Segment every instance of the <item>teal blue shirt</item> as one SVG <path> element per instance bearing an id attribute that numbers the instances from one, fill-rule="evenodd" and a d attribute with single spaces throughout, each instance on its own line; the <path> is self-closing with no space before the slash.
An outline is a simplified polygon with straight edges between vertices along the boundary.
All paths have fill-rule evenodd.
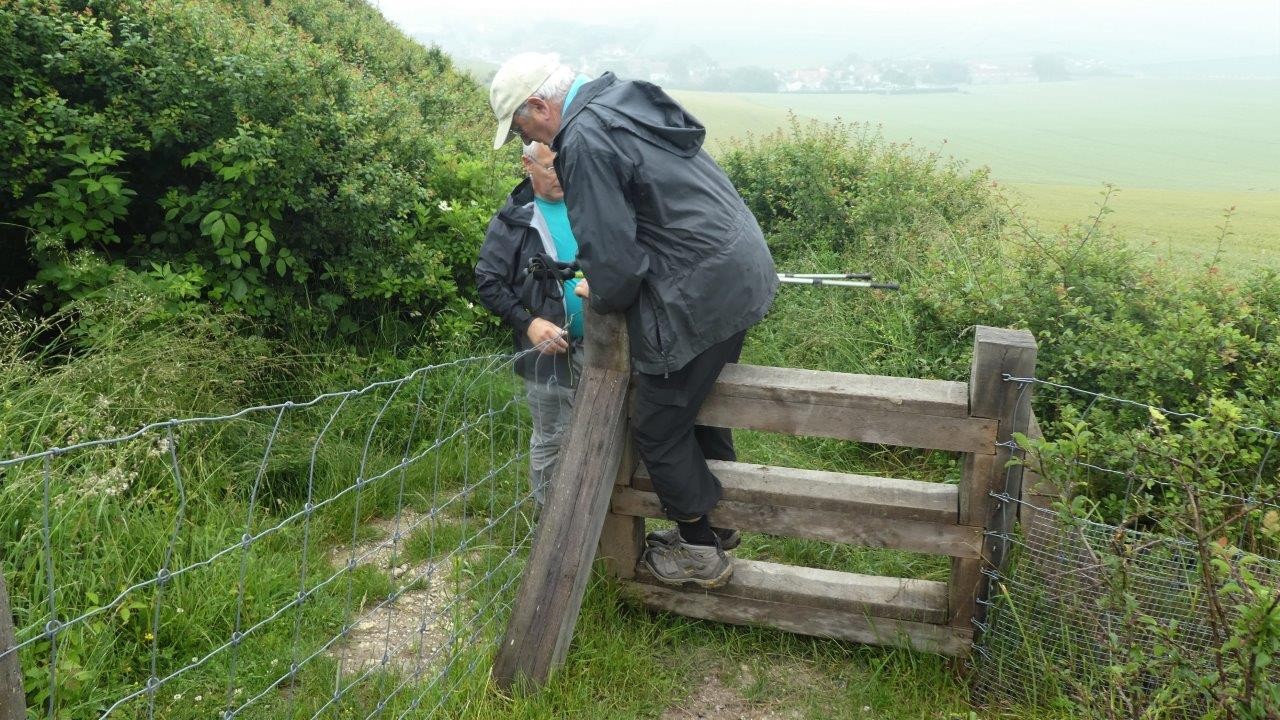
<path id="1" fill-rule="evenodd" d="M 566 95 L 562 108 L 562 113 L 568 109 L 580 88 L 591 80 L 584 74 L 578 74 Z"/>
<path id="2" fill-rule="evenodd" d="M 552 203 L 539 198 L 534 198 L 550 229 L 555 245 L 559 262 L 572 262 L 576 259 L 578 246 L 569 221 L 566 205 L 563 201 Z M 568 328 L 571 338 L 582 340 L 584 327 L 582 299 L 572 292 L 578 283 L 577 278 L 564 282 L 564 291 Z M 575 79 L 566 95 L 562 108 L 567 109 L 582 86 L 589 82 L 590 78 L 580 73 Z"/>
<path id="3" fill-rule="evenodd" d="M 571 227 L 566 206 L 563 201 L 551 202 L 535 197 L 536 204 L 546 222 L 555 245 L 557 259 L 561 262 L 574 262 L 578 252 L 578 244 Z M 564 292 L 568 330 L 571 338 L 582 339 L 584 326 L 582 299 L 574 294 L 574 289 L 579 281 L 575 279 L 564 281 Z"/>

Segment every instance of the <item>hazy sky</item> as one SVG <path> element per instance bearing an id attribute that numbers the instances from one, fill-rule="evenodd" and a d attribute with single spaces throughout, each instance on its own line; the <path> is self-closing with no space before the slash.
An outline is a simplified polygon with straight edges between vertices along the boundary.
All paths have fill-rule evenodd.
<path id="1" fill-rule="evenodd" d="M 445 26 L 458 33 L 483 25 L 507 25 L 537 7 L 540 18 L 612 25 L 641 25 L 649 29 L 651 38 L 671 47 L 701 46 L 717 59 L 744 64 L 757 51 L 763 62 L 776 63 L 790 57 L 806 63 L 805 55 L 831 56 L 853 51 L 870 58 L 923 55 L 933 57 L 1036 52 L 1070 52 L 1118 62 L 1146 62 L 1280 54 L 1280 0 L 1147 0 L 1139 3 L 1128 0 L 817 0 L 651 0 L 643 3 L 567 0 L 537 3 L 526 0 L 369 0 L 406 31 L 437 35 Z"/>

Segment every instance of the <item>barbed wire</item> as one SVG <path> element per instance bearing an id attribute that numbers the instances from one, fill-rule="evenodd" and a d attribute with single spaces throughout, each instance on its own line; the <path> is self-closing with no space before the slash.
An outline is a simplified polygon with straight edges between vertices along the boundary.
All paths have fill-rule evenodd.
<path id="1" fill-rule="evenodd" d="M 1099 400 L 1141 408 L 1182 419 L 1207 420 L 1207 416 L 1194 413 L 1175 411 L 1159 406 L 1032 377 L 1019 377 L 1005 372 L 1001 378 L 1006 382 L 1017 382 L 1024 388 L 1028 385 L 1039 385 L 1067 391 L 1089 397 L 1090 401 L 1084 412 L 1086 416 Z M 1277 441 L 1280 437 L 1280 431 L 1256 425 L 1239 425 L 1232 429 L 1257 433 L 1269 437 L 1265 451 L 1254 473 L 1254 491 L 1250 496 L 1198 487 L 1197 491 L 1229 501 L 1280 509 L 1280 503 L 1258 496 L 1264 484 L 1263 472 Z M 1141 473 L 1136 469 L 1122 470 L 1103 466 L 1082 460 L 1061 458 L 1059 462 L 1072 466 L 1133 481 L 1140 481 L 1149 486 L 1157 486 L 1180 491 L 1184 488 L 1173 482 L 1149 473 Z M 996 445 L 1017 446 L 1013 441 Z M 1126 496 L 1131 492 L 1131 488 L 1126 491 Z"/>
<path id="2" fill-rule="evenodd" d="M 1041 379 L 1017 377 L 1007 373 L 1001 376 L 1007 382 L 1028 383 L 1056 388 L 1091 397 L 1095 400 L 1105 400 L 1110 402 L 1138 407 L 1159 412 L 1164 415 L 1181 419 L 1208 420 L 1207 416 L 1194 413 L 1170 410 L 1162 407 L 1111 395 L 1087 390 L 1064 384 L 1057 383 Z M 1280 429 L 1272 429 L 1254 425 L 1240 425 L 1236 429 L 1260 433 L 1275 438 L 1280 438 Z"/>
<path id="3" fill-rule="evenodd" d="M 1179 491 L 1185 490 L 1184 486 L 1148 473 L 1140 473 L 1134 469 L 1126 470 L 1105 467 L 1079 460 L 1078 459 L 1054 459 L 1063 464 L 1105 474 L 1143 482 L 1148 485 Z M 1280 509 L 1280 502 L 1266 499 L 1254 495 L 1244 496 L 1197 486 L 1196 492 L 1243 504 Z M 1016 447 L 1018 443 L 996 443 L 997 446 Z M 1130 488 L 1127 493 L 1132 494 L 1134 489 Z M 1260 488 L 1260 483 L 1255 488 Z"/>
<path id="4" fill-rule="evenodd" d="M 995 443 L 1009 452 L 1009 460 L 1004 467 L 1003 489 L 1002 493 L 988 492 L 998 506 L 1000 527 L 1007 528 L 1013 525 L 1008 513 L 1013 505 L 1005 500 L 1021 493 L 1021 483 L 1025 450 L 1013 440 Z M 1021 382 L 1014 401 L 1014 412 L 1011 420 L 1014 428 L 1025 427 L 1030 423 L 1032 410 L 1028 394 L 1030 383 Z M 1006 538 L 998 534 L 999 548 L 993 546 L 989 557 L 985 552 L 983 562 L 999 567 L 1008 555 L 1010 545 Z M 985 620 L 985 610 L 970 617 L 970 624 L 974 626 L 975 638 L 980 638 L 988 629 Z M 981 604 L 986 602 L 983 598 L 990 594 L 989 579 L 982 579 L 975 598 Z M 980 570 L 987 569 L 985 564 L 980 566 Z M 982 518 L 984 526 L 988 519 Z"/>
<path id="5" fill-rule="evenodd" d="M 1223 646 L 1208 615 L 1200 546 L 1190 538 L 1159 534 L 1141 527 L 1162 527 L 1160 508 L 1144 504 L 1138 525 L 1131 525 L 1129 506 L 1143 493 L 1170 491 L 1229 502 L 1212 541 L 1223 542 L 1230 526 L 1239 530 L 1239 545 L 1222 547 L 1228 562 L 1249 562 L 1249 570 L 1266 584 L 1280 582 L 1280 559 L 1257 557 L 1257 545 L 1248 543 L 1249 522 L 1271 522 L 1257 511 L 1280 509 L 1275 497 L 1266 497 L 1264 475 L 1280 432 L 1254 423 L 1231 428 L 1265 436 L 1265 446 L 1248 470 L 1226 470 L 1223 478 L 1246 473 L 1248 484 L 1225 484 L 1220 488 L 1189 486 L 1137 461 L 1130 469 L 1077 457 L 1043 457 L 1031 467 L 1044 475 L 1056 466 L 1126 479 L 1122 494 L 1125 522 L 1118 525 L 1083 516 L 1069 505 L 1049 509 L 1021 498 L 1012 472 L 1006 474 L 1003 490 L 987 493 L 997 509 L 997 526 L 983 533 L 994 557 L 981 570 L 984 583 L 990 584 L 991 598 L 977 600 L 986 619 L 974 618 L 975 644 L 969 666 L 975 668 L 974 697 L 981 702 L 1009 701 L 1032 706 L 1047 698 L 1062 698 L 1065 691 L 1083 704 L 1091 704 L 1090 688 L 1107 688 L 1109 674 L 1130 660 L 1133 648 L 1154 649 L 1164 629 L 1177 628 L 1180 660 L 1209 672 L 1212 654 Z M 1003 381 L 1019 383 L 1019 406 L 1027 388 L 1040 385 L 1088 397 L 1083 419 L 1101 401 L 1155 411 L 1177 419 L 1206 420 L 1205 415 L 1173 411 L 1159 406 L 1034 378 L 1003 374 Z M 1015 441 L 996 442 L 1014 458 L 1021 448 Z M 1020 531 L 1012 529 L 1008 514 L 1016 509 L 1022 522 Z M 1143 615 L 1145 625 L 1131 623 L 1133 613 Z M 1115 592 L 1131 593 L 1119 605 Z M 1273 681 L 1280 682 L 1280 673 L 1273 672 Z"/>

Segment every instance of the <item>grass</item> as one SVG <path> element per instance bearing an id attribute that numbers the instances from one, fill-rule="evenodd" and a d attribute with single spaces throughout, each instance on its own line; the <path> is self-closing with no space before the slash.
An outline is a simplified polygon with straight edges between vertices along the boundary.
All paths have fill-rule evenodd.
<path id="1" fill-rule="evenodd" d="M 567 663 L 542 693 L 510 698 L 497 696 L 487 682 L 488 655 L 503 626 L 503 584 L 517 580 L 518 563 L 499 564 L 508 544 L 528 529 L 528 515 L 516 512 L 477 534 L 484 521 L 526 492 L 519 465 L 472 489 L 497 459 L 512 458 L 524 444 L 528 418 L 509 413 L 442 447 L 402 475 L 391 471 L 406 453 L 518 390 L 506 366 L 464 371 L 351 400 L 333 417 L 335 403 L 287 415 L 263 474 L 258 472 L 274 417 L 256 416 L 212 432 L 184 432 L 179 439 L 188 505 L 173 565 L 191 562 L 236 545 L 247 521 L 258 530 L 350 485 L 353 478 L 380 478 L 318 513 L 309 529 L 290 528 L 168 588 L 161 625 L 162 663 L 171 668 L 226 641 L 237 613 L 249 624 L 290 601 L 302 581 L 335 572 L 324 552 L 372 537 L 365 522 L 393 515 L 401 502 L 421 513 L 447 504 L 444 521 L 410 533 L 405 562 L 443 561 L 454 585 L 475 588 L 460 614 L 468 629 L 451 669 L 438 684 L 414 684 L 420 708 L 457 718 L 654 718 L 673 706 L 708 707 L 723 699 L 749 713 L 803 717 L 962 718 L 971 713 L 963 668 L 931 655 L 734 627 L 649 612 L 623 596 L 619 587 L 598 577 L 590 587 Z M 19 325 L 4 325 L 0 350 L 0 439 L 7 454 L 117 433 L 145 421 L 233 410 L 265 397 L 300 399 L 397 375 L 432 360 L 401 337 L 372 359 L 335 345 L 304 354 L 245 337 L 213 316 L 175 322 L 153 318 L 145 301 L 128 296 L 24 336 Z M 124 587 L 153 573 L 169 547 L 180 498 L 159 447 L 149 438 L 122 451 L 59 459 L 52 524 L 61 617 L 102 605 Z M 957 314 L 929 317 L 911 299 L 934 284 L 971 273 L 958 246 L 946 267 L 922 266 L 899 295 L 784 288 L 768 321 L 752 331 L 743 361 L 851 372 L 962 379 L 953 346 L 964 343 Z M 241 645 L 235 679 L 224 655 L 161 690 L 158 717 L 198 717 L 274 680 L 296 647 L 315 648 L 395 587 L 384 571 L 362 567 Z M 105 702 L 147 681 L 156 594 L 142 593 L 62 644 L 59 664 L 62 718 L 97 717 Z M 957 480 L 959 466 L 951 456 L 741 432 L 739 450 L 745 461 L 949 482 Z M 0 540 L 20 622 L 28 635 L 43 623 L 47 566 L 41 555 L 42 477 L 38 469 L 9 474 L 0 493 Z M 741 556 L 863 573 L 945 580 L 950 568 L 940 558 L 749 534 Z M 247 713 L 251 717 L 305 717 L 332 697 L 337 662 L 321 655 L 281 691 Z M 335 715 L 363 717 L 404 678 L 390 670 L 374 673 L 333 708 Z M 24 658 L 29 689 L 49 686 L 48 647 L 38 646 Z M 1069 222 L 1077 212 L 1065 191 L 1037 201 L 1066 203 L 1047 222 Z M 1056 717 L 1050 710 L 983 710 L 983 717 Z M 846 258 L 819 253 L 792 258 L 814 268 L 841 264 Z M 96 352 L 59 354 L 83 341 L 65 326 L 91 331 Z M 384 710 L 393 717 L 410 708 L 411 697 L 397 695 Z M 1123 190 L 1111 219 L 1122 219 L 1135 192 Z M 413 410 L 418 389 L 429 399 L 422 419 Z M 1192 203 L 1172 200 L 1161 221 L 1174 223 L 1172 210 Z M 1232 226 L 1249 231 L 1245 202 Z M 124 494 L 105 492 L 124 478 L 132 484 Z M 303 561 L 299 550 L 308 531 L 313 552 Z M 317 432 L 336 418 L 317 446 Z"/>
<path id="2" fill-rule="evenodd" d="M 1032 218 L 1055 225 L 1084 219 L 1105 183 L 1121 188 L 1111 219 L 1121 238 L 1186 263 L 1214 255 L 1223 209 L 1237 207 L 1225 253 L 1227 267 L 1280 266 L 1280 137 L 1273 125 L 1280 112 L 1280 81 L 1114 79 L 1031 85 L 977 86 L 955 94 L 882 96 L 839 94 L 752 94 L 677 92 L 675 96 L 708 126 L 713 146 L 750 133 L 763 134 L 786 124 L 788 113 L 822 120 L 841 119 L 879 125 L 888 141 L 907 141 L 992 168 L 994 179 L 1011 188 Z"/>
<path id="3" fill-rule="evenodd" d="M 966 685 L 956 666 L 941 657 L 711 623 L 647 611 L 599 576 L 590 586 L 568 662 L 542 693 L 509 698 L 496 694 L 487 679 L 488 664 L 520 566 L 500 559 L 530 525 L 522 511 L 484 524 L 524 495 L 526 479 L 517 467 L 484 481 L 494 459 L 515 456 L 527 418 L 509 413 L 442 447 L 401 476 L 385 473 L 401 460 L 418 388 L 408 385 L 320 406 L 289 411 L 276 429 L 273 412 L 177 432 L 183 491 L 178 492 L 166 447 L 155 437 L 55 459 L 50 473 L 52 565 L 60 619 L 104 607 L 104 613 L 60 635 L 56 678 L 49 673 L 49 643 L 39 642 L 21 655 L 31 702 L 43 707 L 52 680 L 60 718 L 96 717 L 114 700 L 145 688 L 154 642 L 159 676 L 196 664 L 157 688 L 156 717 L 203 717 L 246 701 L 396 589 L 386 570 L 364 565 L 339 576 L 297 608 L 251 631 L 237 647 L 196 662 L 227 641 L 235 627 L 253 628 L 307 587 L 340 571 L 349 544 L 373 540 L 367 520 L 391 517 L 401 503 L 419 512 L 443 507 L 443 519 L 410 533 L 401 563 L 453 558 L 441 568 L 468 599 L 454 610 L 464 634 L 448 673 L 394 692 L 407 677 L 392 670 L 374 672 L 333 703 L 332 715 L 363 717 L 386 697 L 391 718 L 414 707 L 456 718 L 654 718 L 670 707 L 733 703 L 745 714 L 773 712 L 796 717 L 952 718 L 968 713 Z M 19 350 L 22 324 L 13 325 L 0 373 L 5 402 L 4 437 L 11 452 L 121 432 L 145 420 L 230 410 L 260 392 L 303 398 L 315 391 L 359 387 L 369 378 L 344 355 L 327 363 L 307 354 L 307 381 L 288 368 L 265 370 L 252 359 L 273 356 L 260 340 L 241 343 L 212 315 L 195 322 L 159 322 L 110 304 L 84 310 L 112 340 L 79 357 L 35 362 Z M 30 465 L 8 471 L 0 511 L 5 566 L 21 640 L 37 632 L 46 617 L 47 566 L 42 559 L 43 469 Z M 944 579 L 945 563 L 904 554 L 749 534 L 743 556 L 846 570 Z M 415 448 L 512 393 L 518 386 L 502 367 L 431 376 L 420 386 L 427 400 Z M 332 697 L 339 661 L 322 653 L 244 712 L 244 718 L 308 717 Z M 744 456 L 781 463 L 858 468 L 858 460 L 833 444 L 750 433 L 742 438 Z M 349 486 L 353 477 L 381 478 L 242 549 L 236 548 L 247 523 L 257 533 Z M 163 565 L 180 568 L 228 549 L 232 552 L 163 586 L 129 593 L 118 606 L 110 600 Z M 924 456 L 896 458 L 902 469 L 946 472 L 950 466 Z M 145 694 L 122 709 L 142 714 L 149 703 Z M 131 483 L 123 492 L 106 491 L 123 478 Z"/>
<path id="4" fill-rule="evenodd" d="M 506 368 L 482 362 L 442 368 L 421 380 L 282 412 L 257 412 L 220 422 L 180 426 L 170 441 L 165 431 L 6 468 L 0 492 L 0 546 L 19 642 L 39 636 L 54 607 L 66 627 L 54 648 L 42 638 L 20 654 L 32 707 L 55 706 L 61 718 L 97 717 L 118 699 L 141 692 L 120 711 L 144 713 L 153 705 L 159 718 L 199 717 L 241 703 L 287 671 L 290 662 L 304 662 L 295 679 L 247 716 L 279 717 L 290 701 L 313 710 L 331 694 L 336 662 L 323 652 L 308 660 L 359 611 L 385 599 L 395 589 L 386 571 L 373 567 L 344 568 L 335 547 L 371 539 L 367 520 L 393 516 L 402 503 L 419 511 L 443 506 L 465 534 L 425 538 L 425 556 L 455 552 L 450 568 L 462 588 L 492 581 L 493 547 L 510 546 L 529 522 L 520 511 L 494 517 L 526 492 L 518 464 L 495 471 L 494 451 L 510 458 L 524 422 L 517 406 L 500 410 L 518 387 Z M 271 344 L 237 332 L 232 319 L 213 314 L 159 318 L 157 306 L 123 288 L 118 296 L 85 301 L 44 323 L 27 321 L 11 307 L 0 307 L 0 323 L 6 330 L 0 349 L 0 437 L 7 456 L 126 434 L 147 421 L 231 413 L 264 393 L 275 394 L 292 369 L 273 367 Z M 301 398 L 367 383 L 368 373 L 340 352 L 326 363 L 308 363 L 312 376 L 290 382 L 288 395 Z M 476 431 L 432 447 L 465 421 Z M 144 689 L 152 674 L 161 680 L 152 699 Z M 158 567 L 175 572 L 172 579 L 156 582 Z M 304 604 L 291 605 L 301 588 L 309 589 Z M 245 635 L 230 647 L 223 646 L 237 629 Z M 348 705 L 369 690 L 357 686 Z M 243 535 L 262 535 L 241 547 Z M 398 470 L 404 457 L 419 459 Z"/>
<path id="5" fill-rule="evenodd" d="M 1201 191 L 1143 188 L 1120 188 L 1107 205 L 1112 211 L 1105 222 L 1114 235 L 1172 265 L 1207 265 L 1214 261 L 1221 241 L 1220 265 L 1232 271 L 1246 271 L 1261 266 L 1280 267 L 1280 193 L 1236 191 Z M 1007 187 L 1005 195 L 1012 203 L 1020 206 L 1047 230 L 1076 224 L 1094 212 L 1103 192 L 1101 188 L 1062 185 L 1016 184 Z M 1233 207 L 1225 238 L 1221 230 L 1227 210 Z"/>
<path id="6" fill-rule="evenodd" d="M 781 717 L 816 718 L 844 717 L 939 718 L 964 717 L 968 711 L 963 682 L 944 659 L 898 650 L 868 647 L 747 628 L 733 627 L 647 611 L 619 594 L 618 587 L 598 576 L 589 587 L 566 663 L 541 692 L 507 698 L 495 695 L 481 672 L 461 679 L 444 698 L 443 716 L 462 719 L 502 717 L 524 720 L 560 718 L 653 718 L 669 708 L 684 706 L 712 712 L 705 692 L 718 681 L 733 690 L 728 696 L 742 702 L 750 717 L 765 717 L 768 710 Z"/>

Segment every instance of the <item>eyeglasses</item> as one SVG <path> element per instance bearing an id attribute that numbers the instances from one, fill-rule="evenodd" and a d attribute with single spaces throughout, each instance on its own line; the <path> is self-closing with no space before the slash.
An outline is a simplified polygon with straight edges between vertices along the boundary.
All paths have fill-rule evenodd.
<path id="1" fill-rule="evenodd" d="M 531 164 L 550 174 L 555 174 L 556 170 L 553 164 L 543 165 L 535 161 L 531 161 Z"/>
<path id="2" fill-rule="evenodd" d="M 518 136 L 523 144 L 528 144 L 531 140 L 523 129 L 513 120 L 511 126 L 511 130 Z"/>

